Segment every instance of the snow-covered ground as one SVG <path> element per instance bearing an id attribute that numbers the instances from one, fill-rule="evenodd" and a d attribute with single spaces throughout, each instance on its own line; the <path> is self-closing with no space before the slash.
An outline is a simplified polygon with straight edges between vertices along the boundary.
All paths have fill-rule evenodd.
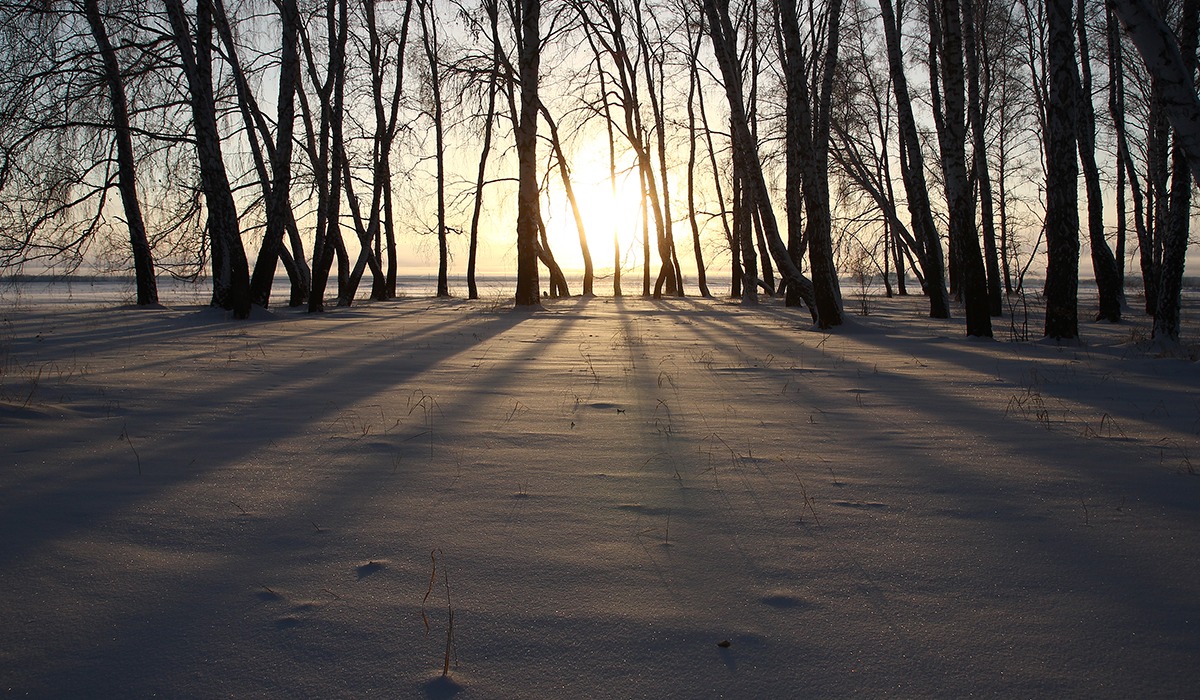
<path id="1" fill-rule="evenodd" d="M 0 693 L 44 697 L 459 697 L 464 698 L 1191 697 L 1200 679 L 1200 364 L 1147 351 L 1142 318 L 1116 326 L 1084 324 L 1082 346 L 1011 341 L 1024 323 L 997 322 L 997 342 L 963 339 L 961 321 L 928 320 L 922 299 L 869 300 L 872 313 L 829 335 L 811 328 L 805 315 L 772 302 L 751 310 L 724 301 L 575 298 L 519 313 L 495 303 L 406 299 L 311 315 L 285 310 L 240 324 L 199 306 L 154 310 L 22 302 L 0 312 Z M 453 613 L 451 674 L 443 681 L 450 609 Z"/>

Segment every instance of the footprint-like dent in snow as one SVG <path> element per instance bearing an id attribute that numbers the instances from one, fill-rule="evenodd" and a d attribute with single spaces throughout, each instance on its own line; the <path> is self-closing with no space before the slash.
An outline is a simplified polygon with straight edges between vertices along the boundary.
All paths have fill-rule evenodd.
<path id="1" fill-rule="evenodd" d="M 280 630 L 286 630 L 295 628 L 301 625 L 303 621 L 298 617 L 289 615 L 279 618 L 276 622 L 276 628 Z"/>
<path id="2" fill-rule="evenodd" d="M 282 600 L 283 596 L 275 591 L 264 587 L 263 589 L 256 592 L 255 597 L 264 602 L 272 602 Z"/>
<path id="3" fill-rule="evenodd" d="M 373 560 L 356 567 L 357 578 L 360 580 L 381 571 L 385 568 L 385 563 L 381 560 Z"/>
<path id="4" fill-rule="evenodd" d="M 432 700 L 440 700 L 452 698 L 456 696 L 464 690 L 464 687 L 450 676 L 444 676 L 439 673 L 437 676 L 423 683 L 421 687 L 426 697 Z"/>
<path id="5" fill-rule="evenodd" d="M 809 607 L 810 603 L 797 596 L 785 593 L 772 593 L 762 598 L 761 602 L 766 605 L 778 609 L 793 609 Z"/>

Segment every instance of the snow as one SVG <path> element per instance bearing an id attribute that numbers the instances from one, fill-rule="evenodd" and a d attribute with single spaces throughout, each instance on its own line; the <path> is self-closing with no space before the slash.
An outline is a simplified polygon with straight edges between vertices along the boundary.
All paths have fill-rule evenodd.
<path id="1" fill-rule="evenodd" d="M 0 693 L 45 697 L 781 698 L 786 697 L 1185 697 L 1200 683 L 1200 365 L 1183 353 L 1160 357 L 1143 339 L 1147 323 L 1083 324 L 1084 344 L 1008 341 L 1009 322 L 996 323 L 999 341 L 966 341 L 960 321 L 929 320 L 922 299 L 871 300 L 872 313 L 831 334 L 811 328 L 806 314 L 771 301 L 750 310 L 725 301 L 574 298 L 521 314 L 492 303 L 410 299 L 309 314 L 280 308 L 240 323 L 198 306 L 144 310 L 25 303 L 0 311 L 0 544 Z M 449 607 L 454 611 L 452 672 L 442 680 Z"/>

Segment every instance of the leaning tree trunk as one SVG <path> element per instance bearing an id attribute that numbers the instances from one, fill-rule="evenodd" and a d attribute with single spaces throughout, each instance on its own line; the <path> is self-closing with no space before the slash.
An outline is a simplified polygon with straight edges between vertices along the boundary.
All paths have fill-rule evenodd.
<path id="1" fill-rule="evenodd" d="M 248 318 L 251 305 L 249 267 L 241 238 L 237 211 L 223 158 L 212 78 L 212 23 L 211 6 L 203 0 L 198 1 L 195 34 L 193 38 L 181 0 L 164 0 L 172 30 L 172 38 L 179 52 L 189 90 L 201 183 L 208 211 L 208 229 L 212 248 L 213 288 L 212 304 L 233 312 L 235 318 Z"/>
<path id="2" fill-rule="evenodd" d="M 1105 237 L 1103 214 L 1104 203 L 1100 175 L 1095 152 L 1095 113 L 1092 101 L 1090 59 L 1084 15 L 1084 0 L 1077 0 L 1077 18 L 1076 22 L 1079 44 L 1080 72 L 1076 94 L 1076 123 L 1079 155 L 1086 186 L 1088 213 L 1088 229 L 1091 257 L 1098 294 L 1099 305 L 1096 320 L 1119 322 L 1121 317 L 1122 293 L 1120 277 L 1117 261 Z"/>
<path id="3" fill-rule="evenodd" d="M 300 21 L 296 0 L 281 0 L 279 4 L 282 31 L 281 66 L 279 79 L 277 133 L 270 160 L 272 180 L 266 230 L 256 263 L 251 283 L 251 294 L 254 301 L 264 307 L 268 305 L 276 268 L 288 222 L 292 216 L 290 200 L 292 150 L 295 115 L 295 88 L 299 75 L 298 31 Z"/>
<path id="4" fill-rule="evenodd" d="M 815 323 L 824 328 L 831 327 L 842 319 L 821 318 L 818 311 L 813 284 L 792 261 L 780 235 L 777 221 L 770 203 L 765 179 L 757 151 L 757 145 L 750 131 L 748 118 L 744 107 L 741 72 L 736 53 L 736 35 L 729 16 L 727 0 L 704 0 L 703 4 L 710 30 L 710 37 L 723 79 L 730 114 L 735 172 L 740 171 L 743 175 L 743 194 L 760 214 L 771 255 L 789 287 L 796 286 Z"/>
<path id="5" fill-rule="evenodd" d="M 894 14 L 891 0 L 880 0 L 892 85 L 896 100 L 898 130 L 902 145 L 900 167 L 915 235 L 920 245 L 915 251 L 924 275 L 926 292 L 929 296 L 930 316 L 934 318 L 950 318 L 949 296 L 946 289 L 945 264 L 940 240 L 932 215 L 925 175 L 924 158 L 905 76 L 899 27 Z"/>
<path id="6" fill-rule="evenodd" d="M 1112 6 L 1142 57 L 1157 89 L 1161 93 L 1164 109 L 1184 153 L 1194 178 L 1200 182 L 1200 97 L 1194 87 L 1194 70 L 1190 69 L 1178 42 L 1162 18 L 1146 0 L 1112 0 Z M 1194 2 L 1188 1 L 1184 5 L 1184 14 L 1191 13 L 1193 18 L 1197 12 Z M 1191 54 L 1193 64 L 1195 51 L 1193 47 Z"/>
<path id="7" fill-rule="evenodd" d="M 562 145 L 557 126 L 544 102 L 540 107 L 540 111 L 546 122 L 549 133 L 550 144 L 555 156 L 564 189 L 572 214 L 580 244 L 581 253 L 584 263 L 583 296 L 594 296 L 594 268 L 582 213 L 579 206 L 570 172 L 570 168 Z"/>
<path id="8" fill-rule="evenodd" d="M 137 177 L 127 99 L 118 59 L 100 13 L 97 0 L 84 0 L 84 10 L 101 58 L 112 111 L 112 123 L 117 150 L 118 170 L 118 184 L 130 240 L 135 276 L 137 304 L 142 306 L 158 304 L 158 296 L 152 252 L 148 240 L 137 191 Z"/>

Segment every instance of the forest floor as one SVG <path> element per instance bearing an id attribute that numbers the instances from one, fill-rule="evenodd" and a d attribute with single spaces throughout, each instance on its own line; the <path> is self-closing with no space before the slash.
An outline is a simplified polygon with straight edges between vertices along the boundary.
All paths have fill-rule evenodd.
<path id="1" fill-rule="evenodd" d="M 522 313 L 493 303 L 412 299 L 310 315 L 286 310 L 237 323 L 210 309 L 42 308 L 33 303 L 0 311 L 0 694 L 42 697 L 745 698 L 916 697 L 1174 698 L 1194 695 L 1200 679 L 1200 364 L 1188 357 L 1159 356 L 1145 342 L 1147 323 L 1083 324 L 1084 343 L 1068 346 L 1019 338 L 1025 325 L 997 320 L 997 341 L 967 340 L 960 320 L 928 320 L 922 299 L 870 300 L 873 312 L 830 334 L 813 329 L 804 313 L 770 302 L 754 310 L 723 301 L 574 298 Z"/>

